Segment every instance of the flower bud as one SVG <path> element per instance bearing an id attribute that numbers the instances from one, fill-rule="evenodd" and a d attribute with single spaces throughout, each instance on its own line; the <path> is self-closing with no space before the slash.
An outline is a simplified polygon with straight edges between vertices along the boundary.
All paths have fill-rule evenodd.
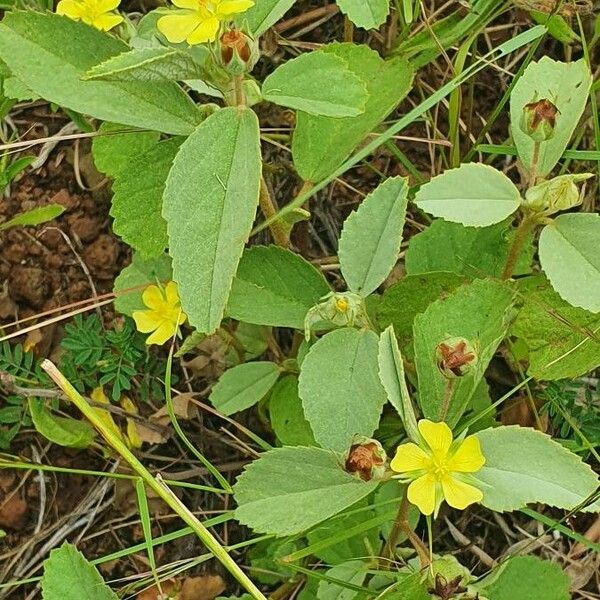
<path id="1" fill-rule="evenodd" d="M 520 124 L 520 129 L 536 142 L 541 142 L 546 141 L 552 138 L 554 134 L 556 123 L 556 119 L 559 112 L 555 104 L 548 99 L 542 99 L 527 104 L 523 107 L 523 111 Z"/>
<path id="2" fill-rule="evenodd" d="M 378 441 L 373 439 L 360 436 L 355 441 L 351 447 L 346 458 L 345 465 L 346 472 L 357 476 L 364 481 L 369 481 L 373 479 L 379 480 L 383 478 L 385 471 L 386 452 Z"/>
<path id="3" fill-rule="evenodd" d="M 464 338 L 454 337 L 446 340 L 437 345 L 436 356 L 439 368 L 443 375 L 448 378 L 452 378 L 461 377 L 467 374 L 477 362 L 477 354 L 472 344 Z"/>
<path id="4" fill-rule="evenodd" d="M 581 204 L 582 200 L 582 196 L 576 184 L 594 176 L 590 173 L 582 173 L 584 174 L 566 175 L 558 176 L 534 186 L 526 190 L 524 206 L 532 211 L 549 215 L 553 214 L 560 211 L 567 210 Z"/>
<path id="5" fill-rule="evenodd" d="M 235 28 L 228 28 L 222 35 L 219 41 L 220 51 L 220 59 L 221 63 L 225 69 L 232 74 L 237 75 L 250 72 L 253 68 L 258 60 L 259 54 L 258 46 L 255 40 L 240 30 Z"/>

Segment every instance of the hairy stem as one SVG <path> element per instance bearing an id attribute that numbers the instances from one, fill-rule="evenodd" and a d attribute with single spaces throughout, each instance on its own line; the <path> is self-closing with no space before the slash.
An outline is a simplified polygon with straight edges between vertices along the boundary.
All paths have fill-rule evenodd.
<path id="1" fill-rule="evenodd" d="M 517 228 L 511 245 L 509 251 L 503 272 L 501 277 L 503 280 L 507 280 L 511 278 L 520 254 L 529 235 L 535 226 L 536 220 L 531 217 L 526 216 L 521 222 Z"/>
<path id="2" fill-rule="evenodd" d="M 261 177 L 259 200 L 259 204 L 262 212 L 266 219 L 268 219 L 277 214 L 277 209 L 274 204 L 264 177 Z M 282 222 L 276 220 L 271 223 L 269 228 L 277 245 L 284 248 L 289 248 L 289 236 L 282 224 Z"/>

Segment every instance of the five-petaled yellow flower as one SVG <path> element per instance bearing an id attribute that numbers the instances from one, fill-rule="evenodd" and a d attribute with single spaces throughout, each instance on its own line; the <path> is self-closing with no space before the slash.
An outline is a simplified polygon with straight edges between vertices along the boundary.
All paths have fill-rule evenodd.
<path id="1" fill-rule="evenodd" d="M 157 23 L 158 30 L 172 43 L 181 43 L 185 41 L 190 45 L 194 45 L 214 41 L 218 35 L 221 22 L 230 20 L 233 15 L 243 12 L 254 5 L 254 0 L 172 0 L 177 9 L 159 19 Z"/>
<path id="2" fill-rule="evenodd" d="M 107 31 L 124 21 L 123 17 L 113 11 L 118 7 L 120 0 L 60 0 L 56 9 L 56 13 L 60 15 L 64 15 L 74 20 L 83 22 L 100 30 Z"/>
<path id="3" fill-rule="evenodd" d="M 471 504 L 482 501 L 483 495 L 481 490 L 471 484 L 477 481 L 471 474 L 480 470 L 485 463 L 485 459 L 481 451 L 479 441 L 475 436 L 469 436 L 462 440 L 453 441 L 452 431 L 445 422 L 436 423 L 425 419 L 418 422 L 418 429 L 423 441 L 418 445 L 412 442 L 400 445 L 390 464 L 392 470 L 403 475 L 399 479 L 412 480 L 408 488 L 407 496 L 409 501 L 417 506 L 423 514 L 430 515 L 437 512 L 444 498 L 450 506 L 463 510 Z"/>
<path id="4" fill-rule="evenodd" d="M 169 281 L 163 289 L 155 285 L 147 286 L 142 295 L 142 299 L 148 310 L 133 311 L 133 316 L 138 330 L 143 333 L 152 333 L 146 340 L 146 344 L 155 344 L 162 345 L 176 334 L 180 325 L 184 323 L 187 317 L 181 310 L 181 305 L 175 281 Z"/>

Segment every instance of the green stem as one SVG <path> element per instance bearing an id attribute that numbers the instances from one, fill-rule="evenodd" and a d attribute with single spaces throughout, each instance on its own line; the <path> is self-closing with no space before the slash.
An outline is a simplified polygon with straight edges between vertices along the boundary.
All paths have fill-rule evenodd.
<path id="1" fill-rule="evenodd" d="M 235 562 L 212 534 L 179 499 L 165 483 L 160 476 L 154 477 L 137 458 L 120 438 L 109 428 L 96 411 L 91 408 L 86 401 L 50 360 L 45 359 L 41 365 L 44 370 L 90 422 L 100 433 L 109 445 L 121 456 L 145 483 L 151 489 L 190 527 L 208 549 L 238 581 L 255 600 L 268 600 Z"/>
<path id="2" fill-rule="evenodd" d="M 440 416 L 440 421 L 444 421 L 446 420 L 450 405 L 450 403 L 454 389 L 455 379 L 448 378 L 446 383 L 441 413 Z"/>
<path id="3" fill-rule="evenodd" d="M 234 95 L 234 101 L 236 106 L 246 106 L 246 100 L 245 93 L 243 85 L 245 79 L 243 74 L 239 75 L 233 75 Z"/>
<path id="4" fill-rule="evenodd" d="M 537 223 L 536 219 L 530 216 L 525 216 L 517 228 L 511 245 L 509 251 L 503 272 L 501 277 L 503 280 L 507 280 L 511 278 L 520 254 L 529 235 Z"/>
<path id="5" fill-rule="evenodd" d="M 541 143 L 537 141 L 534 141 L 531 166 L 530 170 L 529 177 L 528 187 L 533 187 L 536 183 L 539 166 L 540 153 Z"/>

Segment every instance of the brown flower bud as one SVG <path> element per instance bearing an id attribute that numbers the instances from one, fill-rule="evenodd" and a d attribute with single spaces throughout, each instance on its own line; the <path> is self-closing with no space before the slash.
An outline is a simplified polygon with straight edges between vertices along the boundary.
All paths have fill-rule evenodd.
<path id="1" fill-rule="evenodd" d="M 465 338 L 451 338 L 440 343 L 437 347 L 437 354 L 438 366 L 440 370 L 446 377 L 451 378 L 464 376 L 474 365 L 477 361 L 477 355 L 472 345 Z"/>
<path id="2" fill-rule="evenodd" d="M 546 141 L 552 138 L 554 134 L 556 124 L 556 120 L 559 113 L 558 109 L 555 104 L 548 99 L 542 99 L 526 104 L 523 108 L 523 112 L 520 126 L 523 132 L 529 136 L 536 142 L 541 142 Z"/>
<path id="3" fill-rule="evenodd" d="M 356 474 L 364 481 L 369 481 L 374 478 L 380 478 L 383 474 L 385 470 L 384 466 L 386 458 L 386 454 L 380 443 L 375 440 L 367 438 L 363 438 L 351 446 L 345 462 L 345 471 L 351 474 Z"/>
<path id="4" fill-rule="evenodd" d="M 235 50 L 242 61 L 247 63 L 250 59 L 251 52 L 247 36 L 238 29 L 233 28 L 224 32 L 221 37 L 221 57 L 224 64 L 227 65 L 233 60 Z"/>

